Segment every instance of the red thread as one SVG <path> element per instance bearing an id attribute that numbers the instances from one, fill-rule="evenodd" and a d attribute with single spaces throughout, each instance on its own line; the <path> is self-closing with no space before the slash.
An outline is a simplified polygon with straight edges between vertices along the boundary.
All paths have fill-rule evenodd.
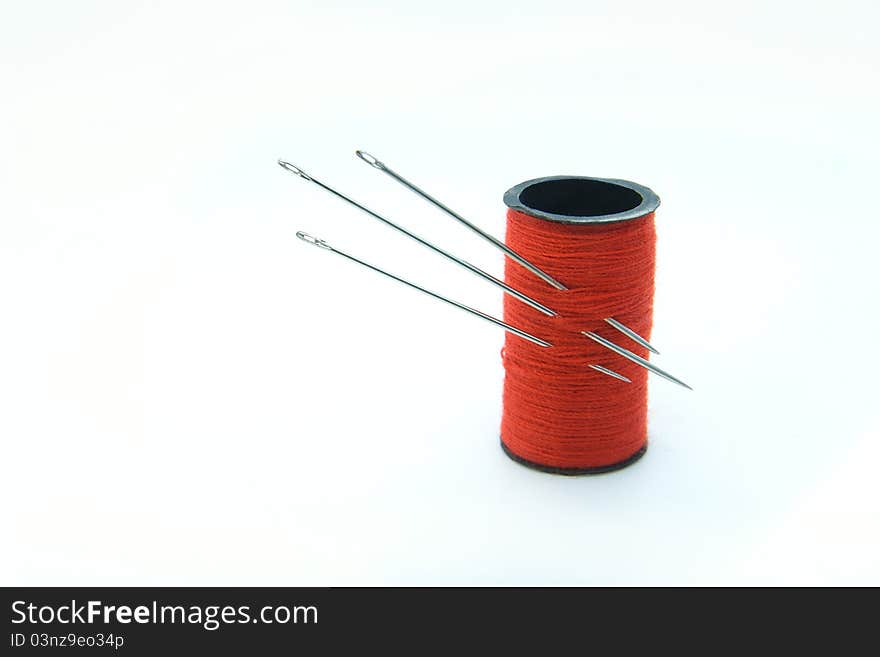
<path id="1" fill-rule="evenodd" d="M 579 333 L 590 330 L 646 358 L 647 351 L 608 325 L 603 318 L 613 317 L 649 340 L 652 321 L 656 238 L 653 212 L 638 219 L 602 224 L 568 224 L 540 219 L 508 209 L 506 242 L 511 248 L 570 288 L 559 292 L 510 259 L 506 259 L 505 282 L 558 312 L 558 317 L 548 317 L 507 295 L 504 301 L 504 321 L 553 343 L 546 349 L 507 332 L 502 358 L 505 369 L 501 439 L 508 450 L 521 459 L 546 467 L 573 469 L 601 468 L 626 461 L 647 445 L 647 370 L 610 351 Z M 631 385 L 590 369 L 589 364 L 603 365 L 633 380 Z"/>

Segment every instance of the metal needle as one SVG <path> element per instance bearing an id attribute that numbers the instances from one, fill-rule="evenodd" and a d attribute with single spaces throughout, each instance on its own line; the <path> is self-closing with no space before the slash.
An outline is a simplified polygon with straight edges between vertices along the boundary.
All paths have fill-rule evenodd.
<path id="1" fill-rule="evenodd" d="M 621 347 L 598 335 L 596 333 L 583 331 L 581 333 L 607 348 L 639 365 L 664 378 L 691 390 L 694 390 L 682 381 L 673 376 L 641 357 L 626 349 Z"/>
<path id="2" fill-rule="evenodd" d="M 294 165 L 279 158 L 278 164 L 285 169 L 308 181 L 313 183 L 401 233 L 447 258 L 502 289 L 507 293 L 548 316 L 555 317 L 557 313 L 539 302 L 513 288 L 506 283 L 466 261 L 453 255 L 402 227 L 310 176 Z"/>
<path id="3" fill-rule="evenodd" d="M 494 317 L 455 301 L 449 299 L 372 265 L 346 253 L 336 249 L 323 240 L 314 237 L 299 230 L 296 234 L 299 239 L 334 253 L 377 272 L 437 299 L 501 327 L 514 334 L 542 347 L 551 347 L 551 344 L 526 332 L 516 328 Z"/>
<path id="4" fill-rule="evenodd" d="M 325 241 L 314 237 L 299 230 L 296 234 L 298 238 L 308 243 L 332 252 L 404 284 L 437 299 L 445 302 L 503 328 L 518 336 L 543 347 L 550 347 L 553 345 L 530 334 L 482 312 L 460 303 L 449 299 L 372 265 L 332 247 Z M 592 364 L 588 366 L 597 371 L 627 383 L 631 383 L 631 379 L 602 366 Z"/>
<path id="5" fill-rule="evenodd" d="M 461 223 L 505 253 L 509 257 L 558 290 L 567 290 L 564 285 L 511 249 L 501 241 L 481 229 L 421 189 L 398 174 L 376 158 L 361 150 L 357 150 L 356 155 L 361 159 L 375 168 L 389 175 L 398 182 L 428 201 Z"/>
<path id="6" fill-rule="evenodd" d="M 659 352 L 654 347 L 638 334 L 613 318 L 609 317 L 604 319 L 610 325 L 653 353 L 659 355 Z"/>
<path id="7" fill-rule="evenodd" d="M 595 370 L 608 375 L 612 377 L 631 384 L 631 379 L 628 378 L 614 371 L 599 365 L 591 364 L 590 363 L 589 367 Z"/>
<path id="8" fill-rule="evenodd" d="M 437 207 L 453 218 L 460 222 L 504 252 L 509 257 L 558 290 L 564 290 L 568 288 L 545 272 L 518 254 L 501 241 L 476 226 L 438 200 L 403 177 L 384 163 L 363 150 L 356 150 L 356 155 L 366 163 L 388 175 L 401 184 Z M 634 331 L 612 318 L 608 318 L 606 321 L 642 346 L 654 353 L 660 353 L 644 339 Z"/>

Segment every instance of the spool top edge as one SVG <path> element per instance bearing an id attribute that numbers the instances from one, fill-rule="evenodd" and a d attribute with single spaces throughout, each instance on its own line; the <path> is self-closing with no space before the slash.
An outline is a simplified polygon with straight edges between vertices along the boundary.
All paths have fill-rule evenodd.
<path id="1" fill-rule="evenodd" d="M 607 223 L 624 221 L 642 217 L 655 211 L 660 203 L 659 197 L 648 187 L 626 180 L 580 176 L 558 175 L 528 180 L 512 187 L 505 192 L 503 199 L 507 207 L 528 215 L 560 223 L 579 224 Z M 608 184 L 628 189 L 638 194 L 641 200 L 636 206 L 622 211 L 599 214 L 565 214 L 544 210 L 529 206 L 521 197 L 525 191 L 539 184 L 556 181 L 588 181 Z"/>

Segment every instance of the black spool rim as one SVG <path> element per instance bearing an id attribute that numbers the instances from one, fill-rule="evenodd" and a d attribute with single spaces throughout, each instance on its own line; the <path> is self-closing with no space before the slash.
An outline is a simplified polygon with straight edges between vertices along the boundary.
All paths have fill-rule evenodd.
<path id="1" fill-rule="evenodd" d="M 567 468 L 542 464 L 530 461 L 519 456 L 510 450 L 503 440 L 500 440 L 501 448 L 510 459 L 521 465 L 540 472 L 568 476 L 596 475 L 620 470 L 638 461 L 646 453 L 648 445 L 647 441 L 632 455 L 623 460 L 613 464 L 588 468 Z"/>
<path id="2" fill-rule="evenodd" d="M 574 224 L 588 224 L 617 222 L 640 218 L 656 210 L 660 203 L 659 197 L 648 187 L 626 180 L 579 176 L 558 175 L 538 178 L 523 182 L 506 191 L 503 198 L 505 205 L 514 210 L 535 217 L 561 223 Z M 579 201 L 583 204 L 590 194 L 600 191 L 610 192 L 616 195 L 613 201 L 603 204 L 596 204 L 600 209 L 596 212 L 579 212 L 574 207 L 572 213 L 555 211 L 540 207 L 541 203 L 535 203 L 532 197 L 540 195 L 541 190 L 546 191 L 545 196 L 551 197 L 554 187 L 561 191 L 564 186 L 569 194 L 578 187 L 578 182 L 584 183 Z"/>

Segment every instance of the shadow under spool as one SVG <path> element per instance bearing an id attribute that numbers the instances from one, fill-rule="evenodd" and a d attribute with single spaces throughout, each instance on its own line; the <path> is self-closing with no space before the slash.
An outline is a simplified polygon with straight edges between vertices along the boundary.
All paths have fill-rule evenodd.
<path id="1" fill-rule="evenodd" d="M 626 180 L 571 176 L 550 176 L 527 181 L 510 188 L 504 195 L 504 202 L 511 210 L 543 221 L 580 226 L 587 230 L 596 225 L 630 221 L 646 217 L 654 212 L 660 203 L 659 197 L 647 187 Z M 588 467 L 567 467 L 556 464 L 537 462 L 519 455 L 505 443 L 502 431 L 501 447 L 512 460 L 528 467 L 545 472 L 567 475 L 597 474 L 621 469 L 640 459 L 647 450 L 647 435 L 640 449 L 626 458 L 605 464 L 592 465 Z M 584 376 L 604 376 L 590 370 L 584 362 Z M 544 270 L 556 277 L 551 261 Z M 512 373 L 505 371 L 505 387 Z M 645 392 L 644 412 L 647 413 L 647 397 Z M 505 305 L 505 321 L 512 321 L 509 317 Z M 507 267 L 519 267 L 510 262 Z M 568 283 L 561 277 L 563 285 Z M 590 326 L 582 330 L 592 330 Z"/>

